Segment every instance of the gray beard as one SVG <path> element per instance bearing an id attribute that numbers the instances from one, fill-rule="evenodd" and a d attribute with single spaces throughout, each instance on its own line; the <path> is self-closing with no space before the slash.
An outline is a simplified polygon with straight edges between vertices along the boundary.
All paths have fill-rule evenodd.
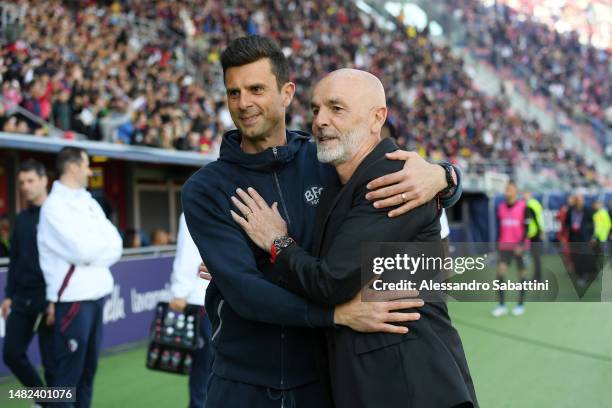
<path id="1" fill-rule="evenodd" d="M 339 144 L 334 147 L 329 147 L 321 146 L 317 141 L 317 158 L 322 163 L 327 163 L 336 166 L 351 160 L 367 135 L 363 128 L 359 128 L 351 129 L 339 137 Z"/>

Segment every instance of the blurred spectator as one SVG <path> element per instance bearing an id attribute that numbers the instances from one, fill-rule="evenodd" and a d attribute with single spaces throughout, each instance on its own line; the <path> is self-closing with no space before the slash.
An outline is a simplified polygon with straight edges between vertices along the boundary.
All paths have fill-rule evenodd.
<path id="1" fill-rule="evenodd" d="M 490 61 L 497 67 L 506 66 L 513 67 L 513 72 L 524 78 L 530 85 L 532 90 L 552 98 L 562 109 L 574 116 L 586 115 L 605 121 L 605 110 L 612 105 L 612 73 L 609 68 L 612 61 L 609 49 L 595 47 L 581 42 L 579 32 L 573 30 L 561 33 L 553 27 L 537 21 L 531 13 L 521 13 L 503 3 L 487 7 L 477 0 L 461 0 L 452 3 L 452 9 L 459 8 L 463 11 L 463 26 L 467 28 L 471 44 L 488 54 Z"/>
<path id="2" fill-rule="evenodd" d="M 9 220 L 7 216 L 0 216 L 0 257 L 9 257 L 10 241 L 10 225 Z"/>
<path id="3" fill-rule="evenodd" d="M 138 248 L 143 246 L 140 234 L 140 232 L 134 229 L 129 229 L 125 231 L 123 243 L 123 248 Z"/>
<path id="4" fill-rule="evenodd" d="M 596 262 L 593 244 L 595 243 L 594 236 L 593 213 L 592 209 L 585 205 L 584 194 L 577 193 L 574 197 L 574 205 L 569 208 L 566 219 L 566 224 L 569 231 L 569 239 L 573 269 L 576 275 L 577 283 L 580 287 L 584 287 L 594 279 L 596 275 Z"/>
<path id="5" fill-rule="evenodd" d="M 171 241 L 169 233 L 162 229 L 154 229 L 151 234 L 151 245 L 154 246 L 163 246 L 170 245 Z"/>

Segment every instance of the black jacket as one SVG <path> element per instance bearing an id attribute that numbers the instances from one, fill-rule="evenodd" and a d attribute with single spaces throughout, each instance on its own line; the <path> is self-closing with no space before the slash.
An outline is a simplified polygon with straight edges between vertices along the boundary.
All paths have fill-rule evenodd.
<path id="1" fill-rule="evenodd" d="M 18 296 L 33 298 L 41 298 L 44 302 L 45 296 L 45 280 L 39 262 L 37 243 L 37 238 L 36 238 L 40 212 L 40 207 L 35 206 L 31 206 L 26 209 L 17 215 L 14 225 L 14 230 L 11 240 L 11 244 L 10 261 L 5 292 L 6 297 L 11 298 Z"/>
<path id="2" fill-rule="evenodd" d="M 405 335 L 378 333 L 359 333 L 345 327 L 341 327 L 327 330 L 327 338 L 333 396 L 336 408 L 406 407 L 425 408 L 447 408 L 464 403 L 478 404 L 459 335 L 453 327 L 445 303 L 427 303 L 419 311 L 422 316 L 420 320 L 409 324 L 410 332 Z M 402 163 L 386 160 L 385 153 L 397 150 L 396 145 L 388 139 L 383 141 L 362 162 L 346 185 L 326 189 L 317 216 L 313 256 L 295 244 L 281 251 L 277 259 L 277 281 L 289 288 L 323 306 L 340 304 L 352 298 L 361 289 L 361 244 L 367 242 L 425 242 L 440 243 L 439 204 L 433 200 L 410 212 L 394 219 L 388 218 L 386 210 L 375 209 L 364 197 L 367 183 L 375 178 L 401 168 Z"/>
<path id="3" fill-rule="evenodd" d="M 575 207 L 571 207 L 568 211 L 565 222 L 569 232 L 569 242 L 571 243 L 588 242 L 593 239 L 594 235 L 593 210 L 589 207 L 585 206 L 580 210 Z M 573 229 L 573 222 L 577 220 L 577 229 Z"/>

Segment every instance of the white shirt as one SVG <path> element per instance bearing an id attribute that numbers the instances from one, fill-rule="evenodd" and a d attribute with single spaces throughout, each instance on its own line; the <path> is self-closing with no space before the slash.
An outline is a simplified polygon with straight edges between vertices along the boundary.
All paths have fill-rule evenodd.
<path id="1" fill-rule="evenodd" d="M 101 207 L 85 189 L 72 189 L 63 185 L 60 181 L 55 181 L 50 194 L 41 209 L 37 237 L 40 265 L 47 285 L 47 300 L 54 302 L 58 301 L 58 293 L 71 266 L 75 266 L 74 272 L 68 281 L 60 300 L 66 302 L 98 299 L 111 293 L 113 288 L 113 279 L 109 269 L 122 256 L 122 240 L 116 228 L 106 217 Z"/>
<path id="2" fill-rule="evenodd" d="M 442 209 L 442 213 L 440 217 L 441 233 L 441 238 L 443 239 L 449 236 L 450 232 L 450 230 L 447 216 L 445 210 L 446 209 Z"/>
<path id="3" fill-rule="evenodd" d="M 179 298 L 186 299 L 188 304 L 204 306 L 205 294 L 209 282 L 203 279 L 198 276 L 198 270 L 199 266 L 202 261 L 199 251 L 188 230 L 184 214 L 180 214 L 176 253 L 173 265 L 173 271 L 171 277 L 171 291 L 174 298 Z"/>

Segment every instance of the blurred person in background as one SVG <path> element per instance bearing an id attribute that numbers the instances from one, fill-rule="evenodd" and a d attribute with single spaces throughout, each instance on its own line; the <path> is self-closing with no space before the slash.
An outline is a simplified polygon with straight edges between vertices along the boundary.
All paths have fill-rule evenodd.
<path id="1" fill-rule="evenodd" d="M 536 199 L 535 199 L 530 191 L 526 191 L 522 194 L 526 204 L 527 237 L 530 241 L 530 250 L 534 264 L 534 271 L 533 280 L 541 281 L 542 272 L 541 271 L 541 264 L 542 248 L 545 235 L 545 231 L 543 215 L 543 208 L 540 202 Z"/>
<path id="2" fill-rule="evenodd" d="M 566 226 L 568 230 L 568 237 L 570 248 L 570 255 L 572 262 L 577 285 L 580 287 L 585 287 L 589 281 L 593 279 L 596 266 L 594 255 L 594 246 L 595 241 L 594 236 L 593 213 L 592 209 L 585 205 L 585 199 L 583 193 L 576 193 L 574 200 L 574 205 L 569 208 L 566 220 Z"/>
<path id="3" fill-rule="evenodd" d="M 601 271 L 604 264 L 604 249 L 609 237 L 612 226 L 612 222 L 608 211 L 604 206 L 602 201 L 596 200 L 593 204 L 593 212 L 594 236 L 595 238 L 594 249 L 597 262 L 597 274 Z"/>
<path id="4" fill-rule="evenodd" d="M 575 204 L 575 196 L 570 194 L 567 198 L 567 203 L 561 206 L 561 207 L 557 213 L 556 218 L 559 223 L 559 229 L 556 235 L 556 239 L 559 241 L 565 267 L 568 272 L 573 274 L 573 264 L 571 259 L 569 241 L 569 230 L 566 222 L 569 210 Z"/>
<path id="5" fill-rule="evenodd" d="M 163 246 L 170 245 L 172 242 L 171 238 L 168 232 L 162 229 L 154 229 L 151 233 L 151 245 L 154 246 Z"/>
<path id="6" fill-rule="evenodd" d="M 173 297 L 168 306 L 178 312 L 183 312 L 188 304 L 197 306 L 200 319 L 200 330 L 198 342 L 198 348 L 192 355 L 193 359 L 191 371 L 189 377 L 189 391 L 190 397 L 189 408 L 205 408 L 207 382 L 212 362 L 212 350 L 210 342 L 211 334 L 211 324 L 204 307 L 206 289 L 209 282 L 198 277 L 199 266 L 202 262 L 199 252 L 187 228 L 184 214 L 180 215 L 176 251 L 171 278 L 171 291 Z"/>
<path id="7" fill-rule="evenodd" d="M 526 204 L 524 200 L 519 199 L 518 187 L 513 181 L 509 181 L 506 187 L 505 194 L 505 201 L 499 204 L 497 210 L 498 252 L 497 279 L 503 281 L 507 273 L 508 265 L 514 260 L 517 266 L 518 277 L 521 283 L 525 283 L 526 273 L 526 269 L 524 261 L 524 245 L 527 234 Z M 505 303 L 505 290 L 499 289 L 499 303 L 491 314 L 495 317 L 499 317 L 508 314 L 508 309 Z M 513 315 L 518 316 L 524 313 L 524 302 L 525 290 L 521 289 L 518 303 L 512 310 Z"/>
<path id="8" fill-rule="evenodd" d="M 8 257 L 10 253 L 10 224 L 7 216 L 2 215 L 4 216 L 0 216 L 0 257 Z"/>
<path id="9" fill-rule="evenodd" d="M 609 235 L 608 242 L 609 257 L 612 261 L 612 229 Z M 608 202 L 608 213 L 610 218 L 612 219 L 612 200 L 611 198 Z"/>
<path id="10" fill-rule="evenodd" d="M 123 248 L 138 248 L 142 246 L 142 241 L 140 232 L 134 229 L 128 229 L 124 234 L 123 244 Z"/>
<path id="11" fill-rule="evenodd" d="M 60 178 L 54 182 L 51 192 L 41 209 L 38 237 L 39 258 L 47 287 L 46 294 L 47 300 L 55 304 L 55 325 L 54 330 L 56 371 L 53 387 L 76 387 L 76 407 L 91 407 L 94 381 L 102 338 L 104 297 L 113 291 L 113 279 L 109 268 L 120 259 L 122 252 L 122 239 L 114 225 L 108 220 L 99 204 L 86 189 L 91 172 L 88 153 L 84 150 L 76 147 L 63 147 L 57 155 L 57 168 Z M 55 406 L 70 407 L 74 404 L 59 404 Z"/>
<path id="12" fill-rule="evenodd" d="M 47 198 L 47 188 L 48 180 L 44 166 L 40 163 L 30 159 L 20 165 L 18 173 L 18 183 L 21 194 L 28 201 L 28 207 L 16 216 L 13 234 L 11 240 L 11 252 L 4 299 L 1 306 L 2 317 L 6 319 L 6 334 L 3 347 L 3 360 L 24 387 L 41 387 L 53 385 L 54 355 L 53 331 L 54 315 L 46 299 L 46 287 L 38 256 L 37 239 L 37 230 L 41 207 Z M 35 334 L 38 334 L 38 342 L 44 373 L 45 382 L 28 359 L 27 350 Z"/>

